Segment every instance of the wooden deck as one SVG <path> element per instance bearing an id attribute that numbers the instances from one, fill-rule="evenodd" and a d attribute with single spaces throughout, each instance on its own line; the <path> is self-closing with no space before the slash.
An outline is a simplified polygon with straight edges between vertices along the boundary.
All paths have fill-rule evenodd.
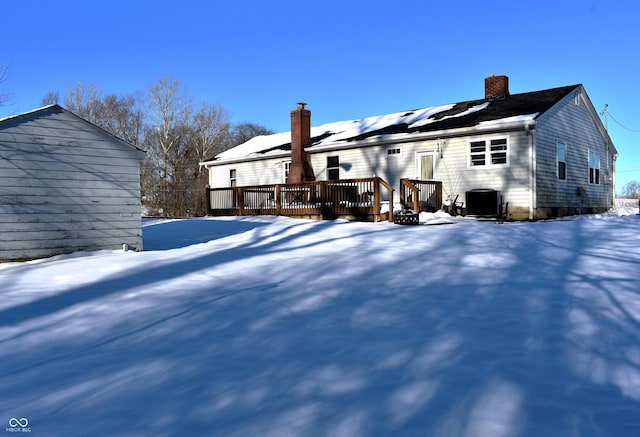
<path id="1" fill-rule="evenodd" d="M 442 207 L 442 182 L 433 180 L 400 179 L 400 202 L 406 208 L 410 208 L 417 212 L 425 211 L 430 212 L 439 211 Z"/>
<path id="2" fill-rule="evenodd" d="M 276 215 L 325 219 L 336 218 L 376 221 L 385 220 L 393 221 L 393 215 L 382 211 L 382 194 L 385 189 L 389 204 L 389 210 L 393 211 L 393 187 L 379 177 L 373 178 L 310 182 L 294 184 L 281 184 L 219 188 L 207 188 L 208 210 L 212 216 L 229 215 Z"/>

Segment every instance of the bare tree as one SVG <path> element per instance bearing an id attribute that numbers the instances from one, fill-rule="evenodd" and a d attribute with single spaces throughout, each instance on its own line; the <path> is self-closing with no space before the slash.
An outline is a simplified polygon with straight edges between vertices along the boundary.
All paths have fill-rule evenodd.
<path id="1" fill-rule="evenodd" d="M 200 164 L 204 160 L 225 150 L 228 143 L 230 124 L 229 120 L 230 116 L 227 110 L 217 104 L 202 103 L 200 107 L 191 120 L 190 133 L 190 138 L 188 142 L 188 152 L 185 154 L 183 164 L 189 167 L 188 181 L 184 191 L 189 191 L 189 196 L 192 206 L 192 211 L 199 215 L 206 214 L 206 192 L 203 188 L 207 185 L 208 174 Z"/>
<path id="2" fill-rule="evenodd" d="M 640 199 L 640 182 L 636 181 L 630 181 L 625 185 L 621 194 L 623 198 L 632 199 Z"/>
<path id="3" fill-rule="evenodd" d="M 121 97 L 111 94 L 106 96 L 99 101 L 95 110 L 98 124 L 107 131 L 132 144 L 138 146 L 141 142 L 144 123 L 143 116 L 143 112 L 139 102 L 134 96 L 127 96 Z"/>
<path id="4" fill-rule="evenodd" d="M 42 106 L 46 106 L 56 104 L 58 104 L 60 100 L 59 94 L 60 93 L 56 91 L 54 92 L 50 92 L 45 95 L 46 96 L 42 98 L 41 103 Z"/>
<path id="5" fill-rule="evenodd" d="M 152 84 L 147 93 L 147 100 L 149 123 L 145 131 L 145 145 L 152 153 L 148 156 L 154 160 L 157 166 L 161 204 L 164 214 L 175 215 L 169 201 L 172 190 L 175 195 L 176 171 L 176 160 L 182 153 L 189 119 L 191 114 L 190 101 L 182 89 L 179 82 L 166 76 Z"/>
<path id="6" fill-rule="evenodd" d="M 70 87 L 64 101 L 64 106 L 70 111 L 90 122 L 100 126 L 99 108 L 102 97 L 102 92 L 95 84 L 91 83 L 87 85 L 81 82 L 74 87 Z"/>
<path id="7" fill-rule="evenodd" d="M 257 135 L 271 134 L 271 131 L 260 125 L 249 123 L 231 125 L 229 112 L 218 104 L 202 102 L 194 113 L 191 100 L 178 81 L 165 76 L 151 85 L 145 95 L 120 96 L 113 94 L 104 95 L 100 88 L 93 83 L 86 85 L 81 83 L 69 88 L 63 105 L 72 112 L 124 140 L 145 150 L 146 156 L 141 166 L 141 192 L 143 205 L 150 211 L 172 216 L 198 215 L 206 214 L 206 192 L 207 174 L 199 163 Z M 58 92 L 47 93 L 42 101 L 43 105 L 56 103 L 60 100 Z"/>
<path id="8" fill-rule="evenodd" d="M 229 147 L 233 147 L 237 145 L 241 144 L 257 136 L 262 135 L 269 135 L 275 133 L 262 125 L 252 123 L 244 122 L 233 126 L 229 140 L 230 142 Z"/>
<path id="9" fill-rule="evenodd" d="M 120 97 L 114 94 L 104 95 L 100 89 L 94 84 L 87 85 L 80 83 L 73 87 L 70 87 L 64 100 L 64 105 L 68 110 L 124 140 L 134 145 L 138 145 L 141 141 L 144 123 L 143 116 L 143 111 L 140 105 L 140 99 L 132 95 Z M 59 93 L 56 91 L 47 93 L 41 101 L 42 105 L 56 104 L 60 100 Z"/>

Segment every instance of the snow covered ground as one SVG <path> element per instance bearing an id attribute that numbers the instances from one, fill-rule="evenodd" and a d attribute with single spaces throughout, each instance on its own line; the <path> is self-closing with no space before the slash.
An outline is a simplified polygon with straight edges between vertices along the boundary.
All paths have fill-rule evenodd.
<path id="1" fill-rule="evenodd" d="M 460 218 L 423 215 L 425 226 L 297 220 L 271 217 L 219 218 L 146 222 L 144 230 L 145 253 L 107 251 L 60 256 L 31 262 L 0 264 L 0 418 L 10 434 L 24 417 L 33 435 L 150 436 L 199 435 L 244 436 L 364 436 L 407 435 L 456 436 L 640 436 L 640 215 L 623 215 L 584 216 L 573 220 L 504 224 Z"/>

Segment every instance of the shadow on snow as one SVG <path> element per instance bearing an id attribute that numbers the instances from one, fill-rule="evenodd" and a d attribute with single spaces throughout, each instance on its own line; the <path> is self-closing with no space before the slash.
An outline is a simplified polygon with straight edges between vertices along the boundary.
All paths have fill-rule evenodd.
<path id="1" fill-rule="evenodd" d="M 0 313 L 2 324 L 20 323 L 72 305 L 197 273 L 221 276 L 213 288 L 174 289 L 171 296 L 156 295 L 154 308 L 124 313 L 108 332 L 91 339 L 91 325 L 85 326 L 87 338 L 61 338 L 43 350 L 27 349 L 13 366 L 9 360 L 0 393 L 2 410 L 47 421 L 46 428 L 71 433 L 78 430 L 111 433 L 169 434 L 180 433 L 234 435 L 432 435 L 436 436 L 585 435 L 637 435 L 640 430 L 640 336 L 637 279 L 628 274 L 640 269 L 640 254 L 618 239 L 616 226 L 602 228 L 588 221 L 502 225 L 475 222 L 454 227 L 400 227 L 373 225 L 344 239 L 335 236 L 339 222 L 292 222 L 275 233 L 262 226 L 245 243 L 187 260 L 174 260 L 168 265 L 143 267 L 12 312 Z M 224 267 L 236 261 L 247 262 L 246 277 L 225 275 Z M 274 257 L 266 266 L 249 267 L 262 257 Z M 298 249 L 306 252 L 302 266 L 292 253 Z M 637 232 L 638 222 L 619 221 Z"/>
<path id="2" fill-rule="evenodd" d="M 254 221 L 249 222 L 245 221 L 203 220 L 201 219 L 195 220 L 175 220 L 153 223 L 145 226 L 143 220 L 143 246 L 145 251 L 167 250 L 185 247 L 218 239 L 248 231 L 267 224 Z"/>

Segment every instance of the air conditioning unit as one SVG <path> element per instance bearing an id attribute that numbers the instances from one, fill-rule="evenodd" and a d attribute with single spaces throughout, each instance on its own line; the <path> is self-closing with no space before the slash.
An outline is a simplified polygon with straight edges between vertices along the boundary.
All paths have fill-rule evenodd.
<path id="1" fill-rule="evenodd" d="M 474 189 L 465 193 L 466 201 L 466 216 L 491 217 L 499 217 L 501 212 L 502 199 L 500 193 L 500 191 L 492 189 Z"/>

